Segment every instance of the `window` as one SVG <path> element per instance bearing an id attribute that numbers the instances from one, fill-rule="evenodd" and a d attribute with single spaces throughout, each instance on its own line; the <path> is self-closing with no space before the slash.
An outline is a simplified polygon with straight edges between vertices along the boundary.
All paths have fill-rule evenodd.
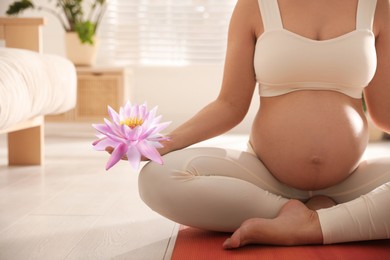
<path id="1" fill-rule="evenodd" d="M 99 31 L 100 44 L 97 63 L 101 64 L 122 66 L 129 65 L 177 65 L 200 64 L 218 64 L 224 61 L 226 49 L 228 26 L 233 9 L 237 0 L 110 0 Z"/>

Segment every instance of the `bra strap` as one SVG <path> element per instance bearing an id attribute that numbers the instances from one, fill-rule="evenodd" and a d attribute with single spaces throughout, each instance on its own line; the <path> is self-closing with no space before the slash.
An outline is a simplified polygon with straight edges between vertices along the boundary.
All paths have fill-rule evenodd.
<path id="1" fill-rule="evenodd" d="M 283 29 L 283 27 L 279 8 L 277 0 L 258 0 L 258 2 L 260 10 L 263 23 L 264 31 L 272 30 Z"/>
<path id="2" fill-rule="evenodd" d="M 375 13 L 376 5 L 377 0 L 359 0 L 358 3 L 356 26 L 356 29 L 365 29 L 372 30 Z"/>

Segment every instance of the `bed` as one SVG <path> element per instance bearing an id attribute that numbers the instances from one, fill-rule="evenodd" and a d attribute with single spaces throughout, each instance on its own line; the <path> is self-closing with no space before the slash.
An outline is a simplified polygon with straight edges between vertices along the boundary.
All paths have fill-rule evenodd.
<path id="1" fill-rule="evenodd" d="M 41 27 L 44 23 L 44 18 L 0 18 L 0 40 L 4 41 L 0 51 L 0 134 L 7 134 L 8 142 L 8 165 L 41 165 L 44 161 L 44 116 L 62 113 L 74 108 L 76 104 L 76 97 L 77 77 L 74 65 L 64 57 L 42 53 Z"/>

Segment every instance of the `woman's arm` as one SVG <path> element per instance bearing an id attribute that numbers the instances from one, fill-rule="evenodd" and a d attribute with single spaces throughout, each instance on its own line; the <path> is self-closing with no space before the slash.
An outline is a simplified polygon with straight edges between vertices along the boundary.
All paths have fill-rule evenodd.
<path id="1" fill-rule="evenodd" d="M 220 92 L 216 100 L 205 107 L 194 116 L 169 134 L 170 141 L 164 142 L 164 147 L 160 151 L 161 154 L 186 147 L 193 144 L 213 137 L 228 131 L 242 121 L 249 108 L 256 82 L 253 66 L 253 62 L 256 37 L 254 25 L 260 21 L 258 11 L 257 1 L 253 0 L 239 0 L 235 8 L 230 22 L 226 57 L 222 84 Z"/>
<path id="2" fill-rule="evenodd" d="M 390 132 L 390 0 L 378 0 L 376 11 L 378 34 L 376 38 L 377 62 L 377 69 L 374 78 L 364 92 L 368 111 L 371 117 L 377 126 L 381 128 L 385 131 Z"/>

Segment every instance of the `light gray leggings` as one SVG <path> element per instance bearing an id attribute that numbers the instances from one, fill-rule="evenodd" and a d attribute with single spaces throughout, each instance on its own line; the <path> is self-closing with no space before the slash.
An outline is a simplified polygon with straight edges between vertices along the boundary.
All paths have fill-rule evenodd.
<path id="1" fill-rule="evenodd" d="M 233 232 L 247 219 L 256 217 L 265 218 L 274 218 L 288 199 L 296 199 L 304 201 L 316 195 L 324 195 L 330 197 L 340 204 L 331 208 L 318 210 L 319 217 L 325 244 L 331 243 L 390 238 L 390 158 L 375 159 L 362 162 L 356 171 L 346 180 L 327 189 L 312 191 L 299 190 L 286 186 L 273 177 L 258 158 L 251 153 L 217 148 L 189 148 L 169 153 L 163 157 L 164 165 L 149 162 L 141 171 L 139 178 L 139 190 L 141 197 L 146 204 L 156 212 L 176 222 L 186 225 L 209 230 Z"/>

